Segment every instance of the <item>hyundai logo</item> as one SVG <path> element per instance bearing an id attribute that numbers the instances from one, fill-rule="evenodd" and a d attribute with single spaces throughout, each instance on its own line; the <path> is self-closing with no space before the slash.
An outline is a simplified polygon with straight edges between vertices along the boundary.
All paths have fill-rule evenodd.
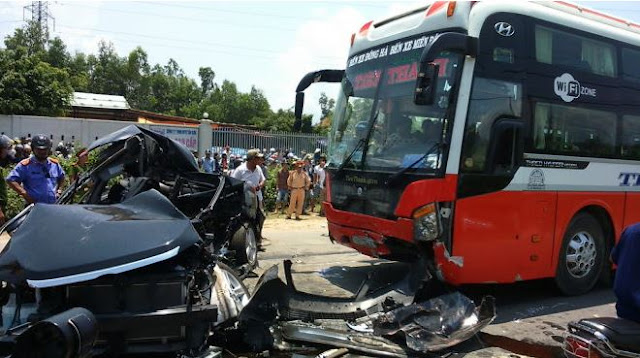
<path id="1" fill-rule="evenodd" d="M 494 25 L 494 27 L 495 31 L 502 36 L 509 37 L 513 35 L 514 34 L 514 30 L 512 25 L 506 22 L 499 22 Z"/>

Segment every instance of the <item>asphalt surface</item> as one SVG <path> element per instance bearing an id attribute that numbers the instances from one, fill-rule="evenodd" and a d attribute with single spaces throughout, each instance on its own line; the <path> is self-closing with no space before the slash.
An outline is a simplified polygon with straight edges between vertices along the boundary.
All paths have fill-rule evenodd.
<path id="1" fill-rule="evenodd" d="M 552 280 L 538 280 L 504 285 L 481 285 L 465 286 L 458 288 L 477 302 L 485 295 L 495 296 L 497 306 L 497 319 L 480 334 L 481 343 L 468 345 L 461 348 L 463 352 L 475 356 L 500 357 L 516 353 L 523 356 L 552 357 L 562 357 L 561 344 L 567 324 L 571 321 L 588 317 L 615 316 L 615 296 L 609 287 L 598 287 L 588 294 L 572 297 L 562 296 L 555 287 Z M 265 226 L 264 235 L 268 240 L 265 252 L 260 253 L 260 268 L 255 271 L 258 275 L 273 264 L 282 266 L 282 260 L 292 259 L 293 278 L 298 290 L 316 294 L 349 297 L 354 294 L 369 275 L 374 282 L 382 285 L 400 280 L 409 268 L 406 264 L 375 259 L 362 255 L 351 249 L 337 244 L 332 244 L 328 238 L 326 221 L 316 216 L 304 217 L 302 222 L 295 222 L 271 217 Z M 497 346 L 509 350 L 507 354 L 500 350 L 478 351 L 483 346 Z M 246 279 L 247 286 L 253 287 L 258 278 Z"/>

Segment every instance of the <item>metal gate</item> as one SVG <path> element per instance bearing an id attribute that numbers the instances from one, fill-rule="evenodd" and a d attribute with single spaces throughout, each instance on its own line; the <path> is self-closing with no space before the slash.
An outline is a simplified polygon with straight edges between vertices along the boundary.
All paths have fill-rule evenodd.
<path id="1" fill-rule="evenodd" d="M 235 154 L 243 154 L 247 149 L 256 148 L 262 150 L 269 150 L 273 147 L 276 151 L 287 150 L 291 150 L 298 155 L 303 151 L 309 153 L 313 153 L 316 148 L 320 148 L 322 152 L 326 152 L 327 141 L 327 137 L 322 135 L 305 133 L 280 132 L 264 131 L 236 128 L 218 128 L 213 131 L 212 147 L 215 148 L 231 147 L 231 152 Z"/>

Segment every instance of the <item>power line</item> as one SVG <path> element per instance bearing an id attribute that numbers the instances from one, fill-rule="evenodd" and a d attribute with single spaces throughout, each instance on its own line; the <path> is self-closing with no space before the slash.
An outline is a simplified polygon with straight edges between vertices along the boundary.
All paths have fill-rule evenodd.
<path id="1" fill-rule="evenodd" d="M 254 48 L 210 42 L 188 40 L 175 38 L 164 37 L 135 33 L 107 30 L 92 28 L 86 28 L 58 25 L 61 27 L 71 29 L 90 31 L 104 33 L 124 35 L 166 41 L 172 41 L 184 43 L 190 43 L 194 44 L 230 48 L 251 51 L 275 54 L 279 54 L 282 52 L 270 50 Z M 320 55 L 318 57 L 330 59 L 338 59 L 340 57 Z"/>
<path id="2" fill-rule="evenodd" d="M 247 24 L 241 24 L 216 20 L 215 21 L 203 19 L 199 19 L 190 17 L 171 16 L 154 13 L 135 11 L 95 7 L 77 3 L 61 3 L 61 5 L 68 5 L 78 7 L 93 9 L 101 11 L 107 11 L 130 14 L 134 15 L 149 16 L 168 19 L 204 23 L 211 25 L 215 25 L 220 24 L 239 27 L 247 28 Z M 290 32 L 297 30 L 293 28 L 289 28 L 269 26 L 265 26 L 258 24 L 252 23 L 250 27 L 253 29 L 264 29 L 268 30 Z"/>
<path id="3" fill-rule="evenodd" d="M 210 48 L 206 47 L 184 46 L 176 45 L 171 45 L 164 43 L 158 43 L 150 42 L 145 45 L 151 47 L 159 47 L 171 49 L 179 49 L 198 53 L 202 55 L 209 51 L 214 51 Z M 234 52 L 215 50 L 214 54 L 217 55 L 226 55 L 234 57 L 251 58 L 251 62 L 266 60 L 270 60 L 277 59 L 277 56 L 265 56 L 251 57 L 254 55 Z M 57 34 L 66 34 L 71 36 L 84 37 L 93 37 L 96 35 L 90 34 L 85 34 L 65 33 L 57 30 Z M 123 39 L 118 39 L 119 42 L 134 44 L 138 46 L 140 41 Z M 337 65 L 320 62 L 314 62 L 317 66 L 334 67 Z M 57 26 L 61 28 L 66 26 Z"/>
<path id="4" fill-rule="evenodd" d="M 140 4 L 145 4 L 157 6 L 171 7 L 175 8 L 190 9 L 202 10 L 214 12 L 230 13 L 235 14 L 255 16 L 274 18 L 288 19 L 299 20 L 318 20 L 317 18 L 307 17 L 294 16 L 290 16 L 279 14 L 256 12 L 243 11 L 237 10 L 221 9 L 187 5 L 181 4 L 183 3 L 173 5 L 175 4 L 160 2 L 155 2 L 145 1 Z"/>

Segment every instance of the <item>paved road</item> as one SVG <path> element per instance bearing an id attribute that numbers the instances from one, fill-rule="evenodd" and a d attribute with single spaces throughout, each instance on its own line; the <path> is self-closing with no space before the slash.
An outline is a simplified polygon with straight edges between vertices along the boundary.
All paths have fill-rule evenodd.
<path id="1" fill-rule="evenodd" d="M 615 315 L 614 303 L 615 297 L 609 288 L 601 287 L 588 294 L 576 297 L 566 297 L 559 294 L 550 279 L 504 285 L 477 285 L 460 287 L 463 292 L 476 299 L 488 294 L 496 297 L 498 316 L 494 323 L 484 330 L 483 340 L 492 345 L 497 345 L 521 354 L 542 357 L 557 357 L 561 355 L 560 344 L 566 325 L 570 321 L 586 317 Z M 281 264 L 283 259 L 292 259 L 294 280 L 298 289 L 312 293 L 347 297 L 355 293 L 369 272 L 375 271 L 374 278 L 381 282 L 392 282 L 402 277 L 408 269 L 406 264 L 374 259 L 360 254 L 348 248 L 330 242 L 327 235 L 326 222 L 314 217 L 307 217 L 307 221 L 295 222 L 276 219 L 267 224 L 263 234 L 269 238 L 270 244 L 265 252 L 261 253 L 258 273 L 274 264 Z M 246 281 L 250 287 L 255 284 L 257 278 L 251 278 Z"/>

